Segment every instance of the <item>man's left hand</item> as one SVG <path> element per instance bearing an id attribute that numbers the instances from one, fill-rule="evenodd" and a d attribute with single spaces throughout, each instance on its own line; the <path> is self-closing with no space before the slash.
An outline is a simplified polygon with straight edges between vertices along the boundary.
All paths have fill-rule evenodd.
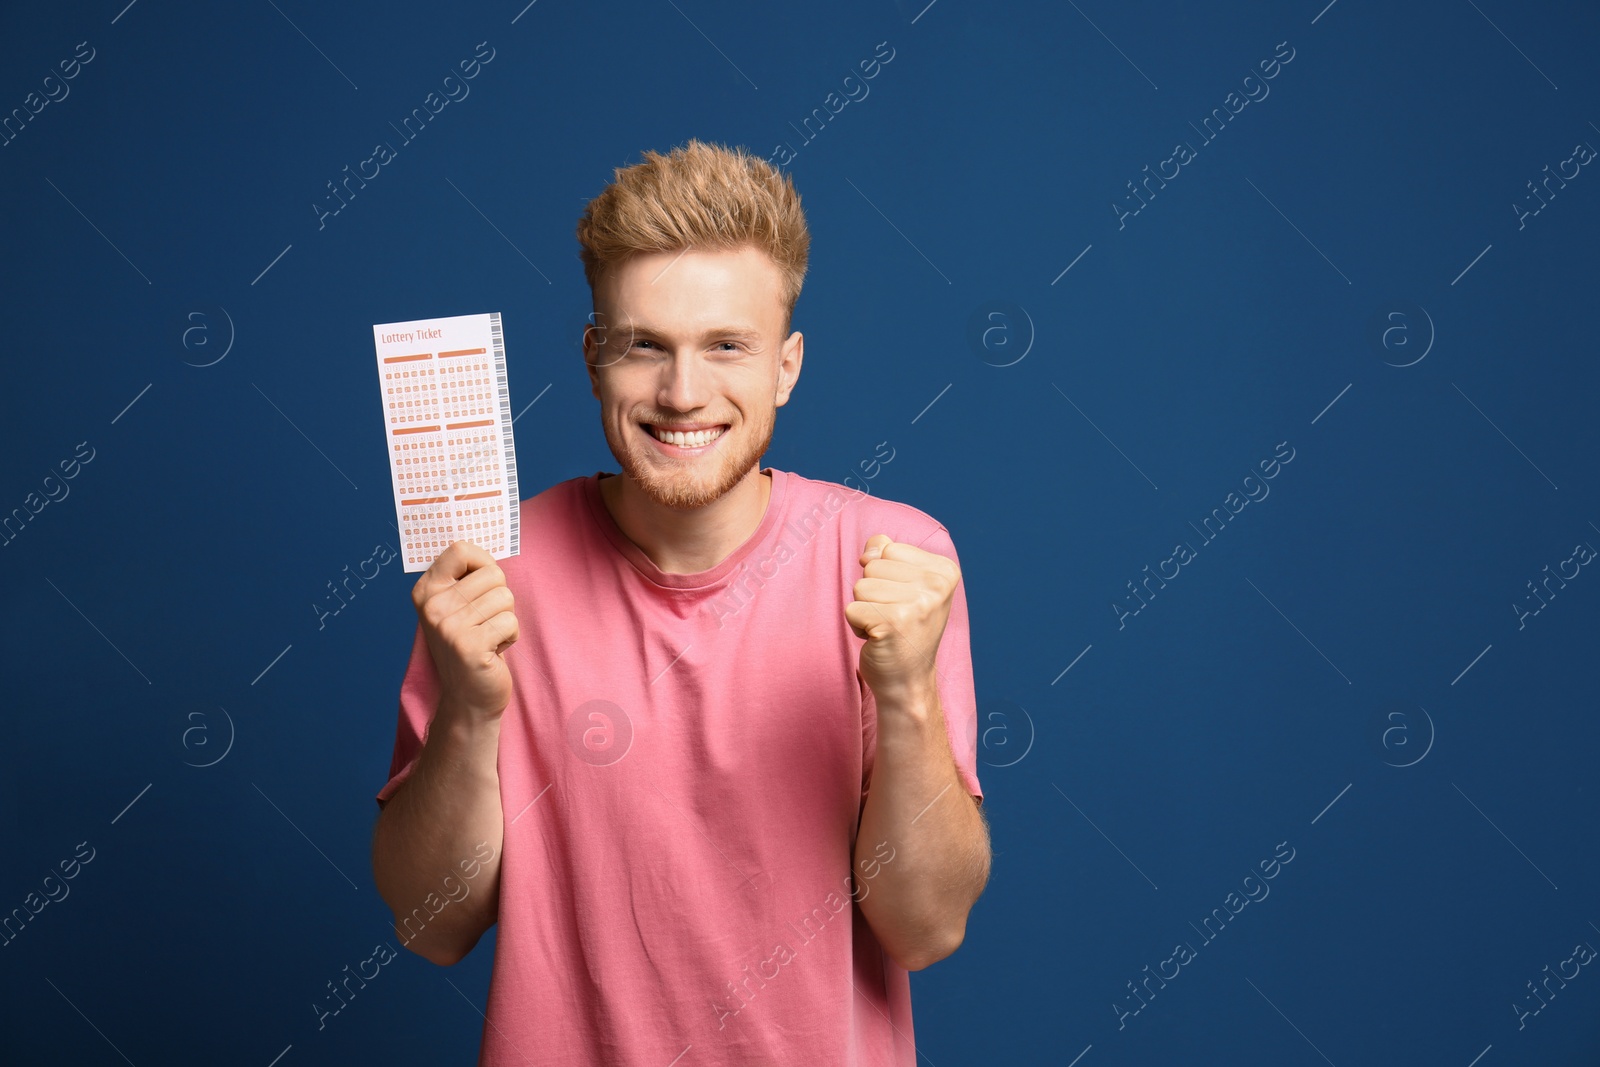
<path id="1" fill-rule="evenodd" d="M 879 701 L 935 694 L 936 679 L 935 656 L 948 619 L 955 589 L 962 578 L 954 560 L 907 543 L 895 542 L 886 534 L 874 534 L 867 542 L 859 559 L 865 575 L 853 584 L 854 601 L 846 606 L 845 616 L 853 632 L 864 641 L 858 671 Z"/>

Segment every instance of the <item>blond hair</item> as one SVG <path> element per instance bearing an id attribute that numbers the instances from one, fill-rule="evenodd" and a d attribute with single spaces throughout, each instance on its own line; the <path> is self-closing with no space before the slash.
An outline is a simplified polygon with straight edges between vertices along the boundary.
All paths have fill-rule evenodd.
<path id="1" fill-rule="evenodd" d="M 665 155 L 646 149 L 639 163 L 615 170 L 615 180 L 589 202 L 575 228 L 585 273 L 592 295 L 601 276 L 634 255 L 690 249 L 721 251 L 751 244 L 771 257 L 781 271 L 786 334 L 805 277 L 810 238 L 800 200 L 789 175 L 745 150 L 692 139 Z"/>

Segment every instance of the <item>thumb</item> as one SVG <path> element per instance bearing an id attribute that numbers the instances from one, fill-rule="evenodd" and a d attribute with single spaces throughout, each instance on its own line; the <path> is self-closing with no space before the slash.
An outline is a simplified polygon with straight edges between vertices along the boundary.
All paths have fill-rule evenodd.
<path id="1" fill-rule="evenodd" d="M 892 538 L 885 534 L 876 534 L 868 539 L 861 555 L 863 564 L 881 556 L 884 548 L 892 542 Z"/>

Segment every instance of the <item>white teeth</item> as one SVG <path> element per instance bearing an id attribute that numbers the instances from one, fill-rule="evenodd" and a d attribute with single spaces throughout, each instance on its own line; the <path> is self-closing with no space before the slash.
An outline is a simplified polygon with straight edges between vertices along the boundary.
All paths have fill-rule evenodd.
<path id="1" fill-rule="evenodd" d="M 717 439 L 724 432 L 724 428 L 696 431 L 688 433 L 669 431 L 663 431 L 651 426 L 651 431 L 658 439 L 684 447 L 697 447 L 705 445 Z"/>

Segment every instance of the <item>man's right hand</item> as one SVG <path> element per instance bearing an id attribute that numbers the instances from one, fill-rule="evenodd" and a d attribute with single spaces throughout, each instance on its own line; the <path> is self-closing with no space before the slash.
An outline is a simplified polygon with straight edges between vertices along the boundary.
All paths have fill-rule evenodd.
<path id="1" fill-rule="evenodd" d="M 512 596 L 503 571 L 488 552 L 470 541 L 456 541 L 440 554 L 415 584 L 411 595 L 441 683 L 441 703 L 479 720 L 498 719 L 511 699 L 512 679 L 502 653 L 517 640 L 519 630 Z"/>

